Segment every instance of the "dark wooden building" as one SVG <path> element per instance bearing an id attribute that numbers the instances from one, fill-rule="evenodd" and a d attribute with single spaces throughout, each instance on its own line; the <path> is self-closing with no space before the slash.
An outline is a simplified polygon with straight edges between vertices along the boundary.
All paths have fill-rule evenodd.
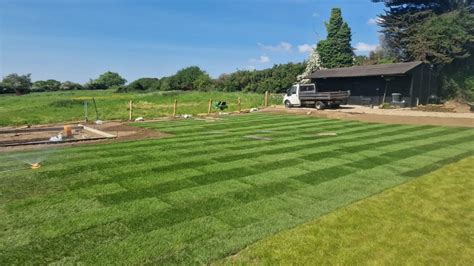
<path id="1" fill-rule="evenodd" d="M 422 104 L 426 104 L 430 95 L 436 94 L 436 79 L 432 76 L 432 72 L 429 66 L 419 61 L 413 62 L 350 67 L 319 70 L 307 77 L 316 84 L 318 91 L 327 91 L 350 90 L 351 94 L 348 104 L 371 104 L 378 105 L 382 103 L 384 94 L 386 95 L 385 102 L 396 102 L 403 106 L 416 106 L 417 103 Z M 397 99 L 396 94 L 400 94 L 401 99 Z M 395 98 L 391 99 L 394 93 Z"/>

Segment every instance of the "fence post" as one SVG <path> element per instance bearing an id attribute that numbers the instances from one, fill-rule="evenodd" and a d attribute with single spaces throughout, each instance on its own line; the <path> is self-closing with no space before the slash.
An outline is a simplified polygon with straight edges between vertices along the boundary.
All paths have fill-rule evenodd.
<path id="1" fill-rule="evenodd" d="M 173 113 L 173 117 L 176 117 L 177 111 L 177 100 L 176 98 L 174 102 Z"/>
<path id="2" fill-rule="evenodd" d="M 84 101 L 84 111 L 85 119 L 85 123 L 88 123 L 88 102 L 86 101 Z"/>
<path id="3" fill-rule="evenodd" d="M 208 116 L 211 112 L 212 100 L 212 99 L 209 99 L 208 106 L 208 114 L 207 112 Z"/>
<path id="4" fill-rule="evenodd" d="M 133 104 L 132 106 L 132 100 L 130 100 L 129 103 L 129 121 L 133 120 L 132 119 L 132 108 Z"/>
<path id="5" fill-rule="evenodd" d="M 238 107 L 238 113 L 241 113 L 241 99 L 242 98 L 238 97 L 238 103 L 237 101 Z"/>
<path id="6" fill-rule="evenodd" d="M 268 91 L 265 91 L 264 104 L 265 109 L 267 106 L 268 108 Z"/>

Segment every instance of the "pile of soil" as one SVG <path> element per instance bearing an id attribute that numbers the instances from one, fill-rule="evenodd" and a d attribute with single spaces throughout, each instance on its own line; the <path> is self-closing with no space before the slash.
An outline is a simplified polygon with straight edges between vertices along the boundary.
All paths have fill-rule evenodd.
<path id="1" fill-rule="evenodd" d="M 429 112 L 442 112 L 461 113 L 469 113 L 471 108 L 470 109 L 470 105 L 462 101 L 458 100 L 450 100 L 443 104 L 437 104 L 421 105 L 413 109 L 413 110 Z"/>
<path id="2" fill-rule="evenodd" d="M 451 108 L 457 113 L 467 113 L 471 112 L 471 108 L 470 105 L 465 102 L 457 100 L 452 100 L 448 101 L 443 105 L 447 108 Z"/>
<path id="3" fill-rule="evenodd" d="M 446 105 L 440 104 L 431 104 L 427 105 L 421 105 L 412 109 L 414 110 L 426 112 L 448 112 L 453 113 L 455 112 L 454 108 L 445 106 Z"/>

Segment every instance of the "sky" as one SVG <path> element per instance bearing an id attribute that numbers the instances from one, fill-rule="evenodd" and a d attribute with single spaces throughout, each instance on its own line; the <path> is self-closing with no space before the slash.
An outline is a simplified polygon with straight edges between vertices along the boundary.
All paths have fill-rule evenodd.
<path id="1" fill-rule="evenodd" d="M 107 71 L 117 72 L 129 81 L 142 77 L 159 77 L 168 76 L 187 66 L 197 65 L 214 77 L 241 69 L 264 69 L 280 63 L 300 62 L 306 59 L 317 41 L 326 37 L 325 23 L 329 18 L 331 7 L 341 7 L 343 17 L 352 29 L 352 44 L 358 54 L 367 54 L 377 46 L 380 28 L 375 23 L 378 15 L 383 12 L 384 5 L 367 0 L 174 0 L 0 0 L 0 77 L 11 73 L 32 74 L 32 80 L 54 79 L 62 81 L 66 80 L 83 83 Z"/>

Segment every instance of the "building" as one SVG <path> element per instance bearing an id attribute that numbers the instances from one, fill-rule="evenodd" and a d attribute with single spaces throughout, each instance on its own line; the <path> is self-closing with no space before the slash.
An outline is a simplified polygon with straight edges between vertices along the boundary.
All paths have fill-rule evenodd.
<path id="1" fill-rule="evenodd" d="M 306 77 L 312 80 L 319 91 L 327 91 L 350 90 L 351 96 L 348 102 L 350 104 L 367 104 L 380 105 L 384 100 L 385 93 L 385 102 L 394 102 L 402 106 L 415 106 L 418 104 L 426 104 L 430 95 L 436 95 L 437 91 L 436 78 L 433 77 L 431 67 L 419 61 L 412 62 L 350 67 L 319 70 Z M 397 94 L 400 94 L 401 99 L 397 99 Z M 392 100 L 392 95 L 395 96 Z"/>

